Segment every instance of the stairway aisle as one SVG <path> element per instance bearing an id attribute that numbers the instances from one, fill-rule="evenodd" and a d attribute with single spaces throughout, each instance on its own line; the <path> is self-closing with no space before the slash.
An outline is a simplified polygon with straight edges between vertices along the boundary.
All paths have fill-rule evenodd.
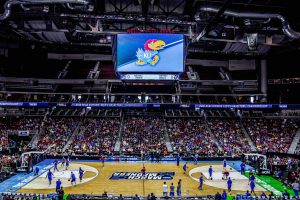
<path id="1" fill-rule="evenodd" d="M 288 151 L 289 154 L 294 154 L 298 145 L 299 145 L 300 139 L 300 129 L 299 127 L 294 137 L 290 147 Z"/>

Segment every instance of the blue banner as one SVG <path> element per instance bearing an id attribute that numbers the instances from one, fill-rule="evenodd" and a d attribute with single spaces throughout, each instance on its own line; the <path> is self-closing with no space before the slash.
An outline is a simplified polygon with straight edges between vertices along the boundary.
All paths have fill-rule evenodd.
<path id="1" fill-rule="evenodd" d="M 166 104 L 162 103 L 162 104 L 157 103 L 153 104 L 141 103 L 66 103 L 44 102 L 7 102 L 3 101 L 5 102 L 0 102 L 0 107 L 54 107 L 52 106 L 61 107 L 87 107 L 110 108 L 147 108 L 145 107 L 152 108 L 173 108 L 192 109 L 196 108 L 201 109 L 274 109 L 300 109 L 300 104 L 172 104 L 168 103 Z"/>

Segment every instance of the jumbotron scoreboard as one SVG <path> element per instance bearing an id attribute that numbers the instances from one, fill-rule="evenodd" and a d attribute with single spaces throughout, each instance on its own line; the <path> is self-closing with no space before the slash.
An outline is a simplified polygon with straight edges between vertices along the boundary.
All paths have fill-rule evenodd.
<path id="1" fill-rule="evenodd" d="M 135 34 L 118 34 L 114 40 L 114 49 L 113 53 L 115 68 L 115 70 L 120 79 L 125 80 L 179 80 L 180 74 L 184 71 L 186 51 L 186 37 L 182 34 L 160 34 L 139 33 Z"/>

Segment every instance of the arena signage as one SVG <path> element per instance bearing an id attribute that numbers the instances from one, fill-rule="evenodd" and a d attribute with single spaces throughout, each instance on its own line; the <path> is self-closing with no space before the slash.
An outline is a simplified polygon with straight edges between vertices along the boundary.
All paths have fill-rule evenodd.
<path id="1" fill-rule="evenodd" d="M 123 75 L 120 75 L 120 78 L 123 80 L 176 80 L 180 77 L 178 75 L 168 74 L 127 74 Z"/>
<path id="2" fill-rule="evenodd" d="M 173 30 L 167 29 L 137 29 L 129 28 L 131 29 L 127 29 L 127 33 L 159 33 L 172 34 L 177 33 Z"/>
<path id="3" fill-rule="evenodd" d="M 116 172 L 111 175 L 110 180 L 172 180 L 175 175 L 175 172 L 147 172 L 143 174 L 142 172 Z"/>
<path id="4" fill-rule="evenodd" d="M 300 109 L 300 104 L 180 104 L 170 103 L 172 104 L 164 103 L 160 104 L 142 103 L 67 103 L 45 102 L 7 102 L 3 101 L 5 102 L 0 102 L 0 107 L 55 107 L 53 106 L 62 107 L 124 107 L 128 108 L 133 107 L 133 108 L 140 107 L 149 107 L 153 108 L 158 107 L 156 108 L 162 107 L 187 108 L 208 109 L 212 108 L 225 109 L 232 109 L 230 108 L 239 109 L 270 109 L 274 108 L 285 109 Z"/>

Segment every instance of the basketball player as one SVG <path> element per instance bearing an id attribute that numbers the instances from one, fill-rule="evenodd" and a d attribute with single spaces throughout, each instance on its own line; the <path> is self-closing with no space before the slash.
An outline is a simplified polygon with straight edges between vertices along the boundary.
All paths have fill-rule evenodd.
<path id="1" fill-rule="evenodd" d="M 253 180 L 250 181 L 250 185 L 251 193 L 250 191 L 251 195 L 253 191 L 254 195 L 255 195 L 254 189 L 255 187 L 255 181 Z"/>
<path id="2" fill-rule="evenodd" d="M 68 157 L 66 160 L 66 170 L 68 170 L 68 169 L 70 162 L 69 164 L 70 161 Z"/>
<path id="3" fill-rule="evenodd" d="M 170 190 L 170 197 L 174 197 L 175 196 L 175 192 L 173 191 L 175 191 L 175 187 L 174 187 L 173 183 L 171 183 Z"/>
<path id="4" fill-rule="evenodd" d="M 38 166 L 35 167 L 34 175 L 37 176 L 38 176 L 40 170 Z"/>
<path id="5" fill-rule="evenodd" d="M 186 174 L 186 171 L 188 167 L 187 166 L 187 162 L 186 162 L 183 167 L 184 173 L 182 174 Z"/>
<path id="6" fill-rule="evenodd" d="M 245 163 L 243 161 L 240 166 L 241 168 L 241 174 L 245 174 Z"/>
<path id="7" fill-rule="evenodd" d="M 229 194 L 231 194 L 232 183 L 232 179 L 231 181 L 230 176 L 227 181 L 227 186 Z"/>
<path id="8" fill-rule="evenodd" d="M 49 184 L 50 185 L 51 185 L 53 177 L 54 177 L 53 173 L 49 170 L 51 169 L 49 169 L 45 178 L 45 179 L 48 178 Z"/>
<path id="9" fill-rule="evenodd" d="M 210 166 L 208 171 L 209 173 L 209 178 L 212 180 L 213 179 L 212 176 L 213 171 L 212 166 Z"/>
<path id="10" fill-rule="evenodd" d="M 229 170 L 228 172 L 225 168 L 223 172 L 223 177 L 222 178 L 223 180 L 227 180 L 229 176 Z"/>
<path id="11" fill-rule="evenodd" d="M 56 169 L 58 171 L 59 171 L 58 168 L 58 162 L 55 158 L 54 165 L 54 173 Z"/>
<path id="12" fill-rule="evenodd" d="M 81 183 L 82 181 L 82 179 L 84 174 L 84 170 L 82 170 L 81 166 L 79 169 L 79 178 Z"/>
<path id="13" fill-rule="evenodd" d="M 72 171 L 71 174 L 71 178 L 70 176 L 72 187 L 74 183 L 76 186 L 76 177 L 74 173 Z"/>
<path id="14" fill-rule="evenodd" d="M 60 190 L 62 183 L 60 179 L 59 178 L 56 182 L 56 191 L 57 193 L 59 189 Z"/>
<path id="15" fill-rule="evenodd" d="M 224 158 L 223 163 L 223 168 L 226 169 L 227 163 L 226 158 Z"/>
<path id="16" fill-rule="evenodd" d="M 204 181 L 203 176 L 201 173 L 199 180 L 199 185 L 198 189 L 201 190 L 203 189 L 203 183 Z"/>

